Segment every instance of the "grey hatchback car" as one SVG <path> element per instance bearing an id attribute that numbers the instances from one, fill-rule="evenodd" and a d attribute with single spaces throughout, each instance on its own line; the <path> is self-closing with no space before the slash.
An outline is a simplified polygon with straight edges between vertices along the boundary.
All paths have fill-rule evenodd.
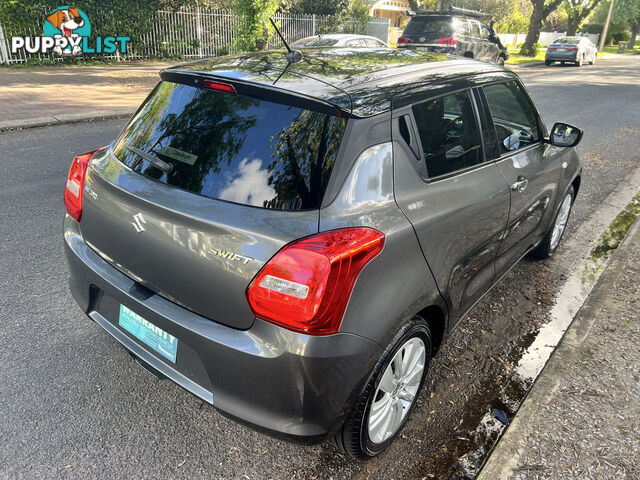
<path id="1" fill-rule="evenodd" d="M 478 300 L 527 252 L 542 258 L 552 255 L 561 240 L 580 181 L 581 166 L 574 147 L 583 135 L 578 128 L 557 123 L 549 133 L 519 78 L 508 70 L 482 62 L 430 53 L 384 49 L 307 50 L 299 63 L 288 63 L 282 51 L 268 51 L 197 61 L 161 71 L 161 80 L 111 145 L 73 158 L 66 185 L 64 237 L 72 294 L 82 310 L 127 349 L 139 363 L 156 376 L 170 379 L 226 414 L 265 431 L 308 442 L 329 440 L 353 457 L 364 458 L 380 454 L 398 434 L 416 403 L 429 363 L 440 344 Z"/>

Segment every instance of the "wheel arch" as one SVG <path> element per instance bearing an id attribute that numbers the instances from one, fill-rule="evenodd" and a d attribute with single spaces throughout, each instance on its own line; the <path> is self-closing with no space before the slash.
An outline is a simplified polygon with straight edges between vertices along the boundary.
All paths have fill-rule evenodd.
<path id="1" fill-rule="evenodd" d="M 428 323 L 432 338 L 432 345 L 434 353 L 438 351 L 445 337 L 446 327 L 446 314 L 442 307 L 438 305 L 429 305 L 416 314 L 423 318 Z"/>
<path id="2" fill-rule="evenodd" d="M 571 183 L 574 189 L 574 201 L 578 193 L 581 183 L 581 174 L 577 175 Z"/>

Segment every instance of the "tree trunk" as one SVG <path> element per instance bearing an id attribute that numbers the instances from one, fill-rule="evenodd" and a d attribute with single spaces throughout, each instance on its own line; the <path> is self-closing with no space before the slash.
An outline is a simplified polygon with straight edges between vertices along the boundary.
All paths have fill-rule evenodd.
<path id="1" fill-rule="evenodd" d="M 635 23 L 632 26 L 631 36 L 627 46 L 628 49 L 633 49 L 635 45 L 635 40 L 640 30 L 640 19 L 637 19 Z"/>
<path id="2" fill-rule="evenodd" d="M 578 27 L 582 20 L 577 17 L 573 17 L 569 15 L 567 19 L 567 31 L 566 35 L 569 36 L 575 36 L 577 32 Z"/>
<path id="3" fill-rule="evenodd" d="M 534 44 L 538 42 L 540 36 L 540 32 L 543 25 L 544 17 L 544 0 L 536 0 L 533 4 L 533 9 L 530 20 L 529 28 L 524 42 L 519 53 L 522 55 L 534 57 L 537 54 Z"/>

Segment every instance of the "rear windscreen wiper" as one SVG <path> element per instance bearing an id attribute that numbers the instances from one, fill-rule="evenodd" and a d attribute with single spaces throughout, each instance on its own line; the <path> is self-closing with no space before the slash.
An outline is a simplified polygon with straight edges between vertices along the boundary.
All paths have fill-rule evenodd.
<path id="1" fill-rule="evenodd" d="M 174 165 L 163 161 L 151 154 L 135 147 L 127 146 L 126 149 L 139 156 L 143 158 L 159 169 L 166 173 L 170 173 Z"/>

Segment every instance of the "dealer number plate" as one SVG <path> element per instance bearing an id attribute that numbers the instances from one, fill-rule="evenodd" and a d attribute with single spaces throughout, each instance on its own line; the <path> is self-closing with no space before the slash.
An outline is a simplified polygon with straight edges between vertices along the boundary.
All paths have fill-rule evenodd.
<path id="1" fill-rule="evenodd" d="M 119 320 L 119 325 L 138 339 L 173 363 L 176 362 L 178 339 L 142 317 L 123 305 L 120 305 Z"/>

